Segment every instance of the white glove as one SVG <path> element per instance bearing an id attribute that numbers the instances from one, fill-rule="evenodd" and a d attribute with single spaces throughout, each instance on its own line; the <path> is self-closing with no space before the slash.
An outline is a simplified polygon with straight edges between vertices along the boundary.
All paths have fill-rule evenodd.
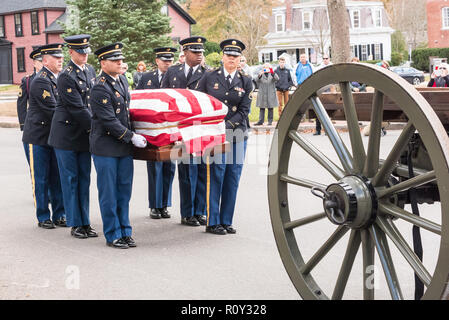
<path id="1" fill-rule="evenodd" d="M 134 133 L 131 139 L 131 141 L 133 144 L 135 146 L 139 148 L 145 148 L 147 145 L 147 140 L 142 135 L 136 134 Z"/>

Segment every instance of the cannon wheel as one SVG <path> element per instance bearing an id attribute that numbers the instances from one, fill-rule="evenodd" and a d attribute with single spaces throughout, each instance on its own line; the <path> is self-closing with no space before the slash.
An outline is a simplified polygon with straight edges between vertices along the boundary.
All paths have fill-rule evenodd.
<path id="1" fill-rule="evenodd" d="M 282 114 L 271 146 L 268 179 L 268 192 L 271 222 L 278 250 L 285 268 L 293 284 L 303 299 L 342 299 L 360 246 L 362 250 L 362 261 L 364 270 L 374 264 L 376 251 L 392 298 L 404 299 L 388 244 L 392 242 L 408 263 L 407 267 L 421 279 L 425 286 L 424 299 L 438 299 L 447 298 L 449 261 L 449 137 L 429 103 L 405 80 L 385 69 L 365 64 L 345 63 L 331 66 L 320 70 L 307 79 L 293 95 Z M 431 182 L 437 183 L 441 201 L 441 224 L 416 216 L 391 200 L 397 193 Z M 400 156 L 417 130 L 429 154 L 434 171 L 419 170 L 420 175 L 396 184 L 391 183 L 391 174 L 397 167 Z M 420 227 L 423 232 L 431 232 L 441 239 L 434 247 L 439 245 L 435 268 L 432 275 L 417 257 L 395 225 L 399 220 Z M 409 120 L 385 160 L 379 158 L 380 143 L 384 96 L 392 98 Z M 339 84 L 345 113 L 352 152 L 346 146 L 317 96 L 317 92 L 329 84 Z M 329 185 L 289 175 L 288 169 L 292 149 L 299 146 L 335 178 L 335 182 Z M 315 111 L 338 157 L 341 166 L 333 162 L 300 134 L 297 129 L 304 114 L 310 106 Z M 324 292 L 313 277 L 314 269 L 348 231 L 349 237 L 346 254 L 333 265 L 340 267 L 333 292 Z M 371 116 L 371 131 L 366 149 L 363 144 L 349 81 L 358 81 L 375 89 Z M 336 225 L 333 233 L 307 262 L 304 259 L 295 235 L 305 226 L 311 228 L 319 219 Z M 291 213 L 302 209 L 289 206 L 288 189 L 299 187 L 311 189 L 314 194 L 323 198 L 324 212 L 305 212 L 304 217 L 291 221 Z M 370 275 L 365 271 L 363 277 L 364 282 L 360 284 L 360 296 L 366 299 L 374 299 L 374 288 L 364 285 Z"/>

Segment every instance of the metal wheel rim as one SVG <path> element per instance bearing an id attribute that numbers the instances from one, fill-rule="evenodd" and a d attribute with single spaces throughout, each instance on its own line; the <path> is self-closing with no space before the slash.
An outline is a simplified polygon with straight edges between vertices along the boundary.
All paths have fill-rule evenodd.
<path id="1" fill-rule="evenodd" d="M 330 84 L 342 82 L 357 81 L 373 87 L 396 101 L 420 134 L 423 142 L 429 152 L 436 175 L 441 199 L 441 212 L 448 212 L 449 204 L 445 199 L 449 199 L 449 138 L 440 121 L 432 108 L 413 86 L 397 75 L 389 71 L 371 65 L 352 63 L 334 65 L 318 71 L 305 81 L 290 99 L 278 123 L 276 133 L 271 146 L 268 180 L 268 192 L 271 220 L 276 243 L 285 268 L 292 282 L 300 295 L 305 299 L 324 299 L 328 298 L 321 290 L 310 274 L 306 275 L 301 274 L 300 268 L 305 263 L 299 250 L 293 230 L 286 230 L 284 225 L 290 221 L 287 191 L 288 182 L 281 181 L 281 175 L 288 172 L 288 168 L 290 153 L 293 142 L 288 135 L 291 130 L 296 130 L 304 113 L 308 107 L 304 102 L 314 95 L 318 89 Z M 449 245 L 448 232 L 449 218 L 447 214 L 441 214 L 441 239 L 437 262 L 430 284 L 425 292 L 423 299 L 441 299 L 446 292 L 449 270 Z"/>

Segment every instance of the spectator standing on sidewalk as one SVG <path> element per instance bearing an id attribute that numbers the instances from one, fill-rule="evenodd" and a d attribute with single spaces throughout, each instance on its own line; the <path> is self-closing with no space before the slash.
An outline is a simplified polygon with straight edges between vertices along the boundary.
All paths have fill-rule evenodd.
<path id="1" fill-rule="evenodd" d="M 441 64 L 440 66 L 436 67 L 436 70 L 431 74 L 431 78 L 429 82 L 428 83 L 427 87 L 449 87 L 449 78 L 448 73 L 449 69 L 449 65 L 445 64 Z"/>
<path id="2" fill-rule="evenodd" d="M 287 103 L 289 98 L 289 92 L 290 88 L 294 86 L 294 84 L 291 76 L 290 71 L 285 64 L 285 58 L 281 57 L 279 60 L 279 65 L 274 72 L 278 75 L 279 79 L 276 83 L 276 92 L 279 104 L 278 112 L 280 117 L 284 107 Z"/>
<path id="3" fill-rule="evenodd" d="M 268 109 L 268 125 L 272 125 L 273 119 L 273 109 L 279 105 L 278 100 L 276 94 L 276 90 L 275 83 L 279 80 L 279 76 L 275 73 L 272 67 L 269 63 L 265 63 L 263 68 L 256 79 L 256 81 L 258 84 L 258 92 L 257 97 L 256 106 L 260 108 L 259 121 L 255 124 L 256 126 L 263 125 L 265 116 L 265 109 Z"/>

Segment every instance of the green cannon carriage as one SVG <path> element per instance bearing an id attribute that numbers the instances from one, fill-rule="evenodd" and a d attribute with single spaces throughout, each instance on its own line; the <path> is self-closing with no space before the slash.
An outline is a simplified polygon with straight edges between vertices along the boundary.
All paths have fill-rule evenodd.
<path id="1" fill-rule="evenodd" d="M 363 299 L 377 299 L 375 278 L 381 278 L 391 299 L 409 299 L 415 277 L 424 287 L 423 299 L 448 299 L 449 253 L 449 91 L 423 88 L 421 92 L 391 71 L 367 64 L 347 63 L 333 65 L 317 71 L 295 91 L 283 112 L 273 139 L 269 158 L 268 192 L 271 220 L 276 243 L 284 266 L 295 288 L 303 299 L 343 299 L 348 291 L 358 292 Z M 309 140 L 297 132 L 302 117 L 312 109 L 320 121 L 335 154 L 324 154 L 316 140 Z M 403 129 L 390 149 L 382 149 L 381 127 L 384 121 L 403 122 Z M 412 227 L 423 235 L 423 261 L 411 246 Z M 365 93 L 352 93 L 351 81 L 367 84 L 374 91 Z M 313 177 L 306 175 L 310 161 L 323 168 L 323 173 Z M 335 120 L 346 120 L 348 133 L 341 136 L 334 124 Z M 360 121 L 370 121 L 370 137 L 361 136 Z M 339 85 L 339 93 L 325 93 L 323 89 L 335 84 Z M 412 203 L 419 206 L 419 214 L 409 208 Z M 308 158 L 298 163 L 298 152 Z M 322 237 L 323 230 L 328 230 L 329 236 Z"/>

